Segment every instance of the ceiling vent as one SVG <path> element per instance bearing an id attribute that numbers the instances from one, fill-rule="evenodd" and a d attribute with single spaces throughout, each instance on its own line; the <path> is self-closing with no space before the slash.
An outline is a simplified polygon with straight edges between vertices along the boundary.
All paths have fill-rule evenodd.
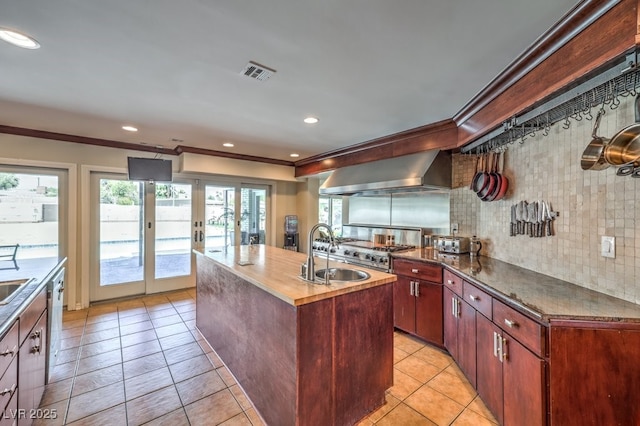
<path id="1" fill-rule="evenodd" d="M 240 73 L 244 75 L 256 79 L 260 81 L 265 81 L 271 77 L 276 71 L 267 67 L 254 62 L 250 61 L 244 68 Z"/>

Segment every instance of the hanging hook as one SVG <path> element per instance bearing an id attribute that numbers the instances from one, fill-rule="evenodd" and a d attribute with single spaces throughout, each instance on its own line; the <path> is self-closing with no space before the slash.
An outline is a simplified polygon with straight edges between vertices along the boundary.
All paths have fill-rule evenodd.
<path id="1" fill-rule="evenodd" d="M 565 130 L 570 128 L 570 124 L 571 124 L 569 120 L 569 115 L 566 115 L 565 118 L 565 120 L 563 124 L 563 127 Z"/>
<path id="2" fill-rule="evenodd" d="M 549 114 L 547 111 L 546 116 L 545 123 L 544 127 L 543 134 L 545 137 L 549 135 L 550 127 L 551 127 L 550 123 Z"/>

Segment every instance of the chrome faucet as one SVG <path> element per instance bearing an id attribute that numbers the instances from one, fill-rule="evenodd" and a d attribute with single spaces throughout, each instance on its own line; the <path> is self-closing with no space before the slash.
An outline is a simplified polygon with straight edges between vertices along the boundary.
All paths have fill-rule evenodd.
<path id="1" fill-rule="evenodd" d="M 302 275 L 305 280 L 310 281 L 315 281 L 315 268 L 313 254 L 313 234 L 320 228 L 324 228 L 328 231 L 330 240 L 330 247 L 337 247 L 331 226 L 323 223 L 318 223 L 311 228 L 308 237 L 308 251 L 307 249 L 308 256 L 305 264 L 302 265 Z M 325 276 L 325 284 L 329 285 L 329 258 L 330 248 L 327 251 L 327 264 Z"/>

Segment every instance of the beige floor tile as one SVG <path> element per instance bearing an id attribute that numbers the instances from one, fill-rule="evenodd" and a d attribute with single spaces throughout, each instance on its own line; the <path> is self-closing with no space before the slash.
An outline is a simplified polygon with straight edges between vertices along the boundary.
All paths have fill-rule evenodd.
<path id="1" fill-rule="evenodd" d="M 432 426 L 436 424 L 420 414 L 403 403 L 400 403 L 385 416 L 376 423 L 376 425 L 385 426 Z"/>
<path id="2" fill-rule="evenodd" d="M 179 314 L 183 321 L 195 320 L 196 318 L 196 314 L 194 310 L 190 311 L 183 312 Z"/>
<path id="3" fill-rule="evenodd" d="M 153 329 L 151 329 L 136 333 L 121 336 L 121 345 L 123 348 L 126 347 L 157 339 L 157 335 Z"/>
<path id="4" fill-rule="evenodd" d="M 125 396 L 127 401 L 137 398 L 144 395 L 174 384 L 170 373 L 168 367 L 163 368 L 157 369 L 144 374 L 135 376 L 125 380 Z"/>
<path id="5" fill-rule="evenodd" d="M 190 303 L 194 302 L 194 300 L 188 291 L 183 290 L 172 293 L 167 293 L 167 297 L 174 305 L 178 305 L 186 303 Z"/>
<path id="6" fill-rule="evenodd" d="M 404 359 L 409 356 L 409 353 L 408 353 L 397 347 L 394 347 L 393 356 L 394 354 L 394 361 L 393 359 L 394 364 Z"/>
<path id="7" fill-rule="evenodd" d="M 81 343 L 82 336 L 75 336 L 77 337 L 73 337 L 62 339 L 60 341 L 60 350 L 64 350 L 72 348 L 78 347 L 82 344 Z"/>
<path id="8" fill-rule="evenodd" d="M 168 365 L 175 384 L 195 376 L 209 371 L 214 370 L 214 366 L 206 355 L 204 354 L 174 364 Z"/>
<path id="9" fill-rule="evenodd" d="M 77 327 L 65 329 L 62 330 L 60 335 L 61 339 L 65 339 L 77 337 L 81 337 L 84 333 L 84 326 L 79 326 L 81 327 Z"/>
<path id="10" fill-rule="evenodd" d="M 138 306 L 134 307 L 130 307 L 118 308 L 118 314 L 120 319 L 126 318 L 127 317 L 145 314 L 147 313 L 146 307 L 142 303 Z"/>
<path id="11" fill-rule="evenodd" d="M 178 394 L 174 386 L 169 386 L 126 402 L 128 425 L 140 425 L 170 413 L 180 408 L 181 404 Z"/>
<path id="12" fill-rule="evenodd" d="M 77 360 L 80 352 L 80 347 L 76 347 L 68 349 L 58 351 L 57 359 L 56 363 L 60 363 L 62 364 L 72 362 Z"/>
<path id="13" fill-rule="evenodd" d="M 252 426 L 266 426 L 266 424 L 261 417 L 254 408 L 247 410 L 245 413 L 251 422 Z"/>
<path id="14" fill-rule="evenodd" d="M 184 323 L 180 322 L 180 323 L 173 324 L 161 327 L 155 328 L 156 333 L 158 336 L 160 338 L 189 331 Z"/>
<path id="15" fill-rule="evenodd" d="M 223 362 L 215 352 L 216 351 L 211 351 L 213 352 L 207 352 L 206 354 L 215 368 L 219 368 L 225 365 L 224 364 Z"/>
<path id="16" fill-rule="evenodd" d="M 420 382 L 425 383 L 430 380 L 443 370 L 433 365 L 414 356 L 411 355 L 395 364 L 395 368 L 409 375 Z"/>
<path id="17" fill-rule="evenodd" d="M 178 305 L 177 304 L 175 308 L 178 313 L 182 315 L 188 312 L 195 312 L 196 308 L 196 304 L 195 301 L 191 301 L 193 302 Z"/>
<path id="18" fill-rule="evenodd" d="M 462 412 L 465 407 L 452 400 L 446 396 L 425 385 L 409 396 L 404 402 L 413 409 L 438 425 L 448 425 Z"/>
<path id="19" fill-rule="evenodd" d="M 90 333 L 86 333 L 83 335 L 82 344 L 84 345 L 94 343 L 105 340 L 111 339 L 120 336 L 120 332 L 118 328 L 114 328 L 110 329 L 104 330 L 98 332 Z"/>
<path id="20" fill-rule="evenodd" d="M 416 357 L 420 359 L 430 363 L 441 369 L 448 367 L 453 361 L 450 355 L 436 348 L 427 345 L 413 354 Z"/>
<path id="21" fill-rule="evenodd" d="M 117 319 L 115 319 L 104 321 L 92 323 L 85 326 L 85 333 L 94 333 L 100 331 L 106 330 L 119 327 L 119 322 Z"/>
<path id="22" fill-rule="evenodd" d="M 182 318 L 177 313 L 173 315 L 152 318 L 151 321 L 154 327 L 158 328 L 170 325 L 182 323 Z"/>
<path id="23" fill-rule="evenodd" d="M 142 297 L 142 300 L 147 308 L 148 309 L 152 306 L 160 305 L 165 304 L 170 304 L 170 302 L 165 295 L 161 294 L 156 294 L 158 295 L 150 295 Z"/>
<path id="24" fill-rule="evenodd" d="M 185 406 L 185 410 L 192 425 L 218 424 L 230 419 L 243 412 L 241 408 L 229 390 L 226 389 Z M 211 407 L 217 407 L 213 411 Z"/>
<path id="25" fill-rule="evenodd" d="M 145 424 L 145 426 L 189 426 L 190 424 L 185 411 L 182 407 L 178 409 L 155 419 Z"/>
<path id="26" fill-rule="evenodd" d="M 105 410 L 68 424 L 74 426 L 103 426 L 126 425 L 127 421 L 125 404 L 123 403 Z"/>
<path id="27" fill-rule="evenodd" d="M 85 326 L 86 322 L 86 318 L 80 318 L 82 319 L 71 320 L 69 321 L 63 320 L 62 330 L 66 330 L 74 328 L 83 327 Z"/>
<path id="28" fill-rule="evenodd" d="M 119 326 L 124 326 L 133 324 L 141 322 L 149 321 L 150 319 L 149 315 L 145 312 L 145 313 L 122 317 L 119 320 Z"/>
<path id="29" fill-rule="evenodd" d="M 69 311 L 67 310 L 63 311 L 63 327 L 65 323 L 70 322 L 81 319 L 86 320 L 87 314 L 88 314 L 88 310 L 85 309 L 81 310 Z"/>
<path id="30" fill-rule="evenodd" d="M 123 336 L 140 332 L 153 329 L 153 325 L 152 325 L 151 321 L 141 321 L 143 322 L 138 322 L 128 325 L 120 326 L 120 334 Z"/>
<path id="31" fill-rule="evenodd" d="M 408 375 L 397 369 L 394 369 L 394 385 L 388 390 L 392 395 L 400 400 L 403 400 L 422 386 L 422 383 Z"/>
<path id="32" fill-rule="evenodd" d="M 227 386 L 230 387 L 238 383 L 236 381 L 232 374 L 226 366 L 222 366 L 224 367 L 217 368 L 216 370 Z"/>
<path id="33" fill-rule="evenodd" d="M 187 405 L 196 401 L 225 389 L 227 386 L 215 370 L 213 370 L 175 384 L 179 394 L 183 405 Z"/>
<path id="34" fill-rule="evenodd" d="M 87 317 L 86 323 L 87 325 L 92 324 L 99 323 L 107 321 L 116 320 L 118 320 L 118 315 L 117 310 L 112 311 L 114 312 L 107 312 L 94 315 L 90 316 Z"/>
<path id="35" fill-rule="evenodd" d="M 139 297 L 135 297 L 130 299 L 121 301 L 117 303 L 117 306 L 119 311 L 123 311 L 135 308 L 144 307 L 145 307 L 144 301 Z"/>
<path id="36" fill-rule="evenodd" d="M 237 415 L 228 420 L 227 420 L 222 423 L 220 423 L 220 426 L 251 426 L 252 424 L 248 417 L 243 413 L 241 413 Z"/>
<path id="37" fill-rule="evenodd" d="M 147 310 L 150 318 L 156 318 L 173 315 L 177 315 L 178 313 L 170 302 L 166 301 L 165 303 L 151 306 L 147 306 Z"/>
<path id="38" fill-rule="evenodd" d="M 204 353 L 200 347 L 196 342 L 194 342 L 169 349 L 164 351 L 164 355 L 169 365 L 189 359 L 203 354 Z"/>
<path id="39" fill-rule="evenodd" d="M 167 365 L 164 354 L 161 352 L 134 359 L 123 363 L 124 375 L 125 380 L 138 375 L 168 366 Z"/>
<path id="40" fill-rule="evenodd" d="M 67 422 L 72 422 L 106 409 L 124 403 L 124 387 L 123 382 L 118 382 L 71 398 L 67 418 Z"/>
<path id="41" fill-rule="evenodd" d="M 122 348 L 123 361 L 126 362 L 138 358 L 156 353 L 161 351 L 160 342 L 156 339 L 145 342 Z"/>
<path id="42" fill-rule="evenodd" d="M 119 336 L 114 338 L 105 340 L 94 343 L 88 344 L 83 345 L 80 355 L 80 359 L 86 358 L 91 356 L 95 356 L 103 353 L 115 350 L 119 350 L 121 346 Z"/>
<path id="43" fill-rule="evenodd" d="M 465 409 L 455 420 L 452 424 L 452 426 L 496 426 L 498 424 L 488 419 L 469 409 Z"/>
<path id="44" fill-rule="evenodd" d="M 195 330 L 197 329 L 196 320 L 194 319 L 192 320 L 185 320 L 184 322 L 188 329 L 191 330 Z"/>
<path id="45" fill-rule="evenodd" d="M 99 304 L 92 306 L 88 309 L 87 317 L 91 317 L 109 313 L 117 313 L 117 305 L 114 303 L 107 303 L 103 304 Z"/>
<path id="46" fill-rule="evenodd" d="M 123 380 L 123 373 L 122 364 L 117 364 L 112 366 L 97 370 L 86 374 L 78 375 L 75 378 L 72 391 L 72 396 L 76 396 L 84 393 L 98 389 L 105 386 L 120 382 Z"/>
<path id="47" fill-rule="evenodd" d="M 229 389 L 238 403 L 244 411 L 254 408 L 251 402 L 242 389 L 239 385 L 236 384 L 229 387 Z"/>
<path id="48" fill-rule="evenodd" d="M 166 350 L 194 342 L 196 342 L 192 334 L 188 331 L 186 332 L 180 333 L 161 338 L 159 339 L 162 349 Z"/>
<path id="49" fill-rule="evenodd" d="M 77 361 L 73 361 L 75 362 L 71 362 L 63 364 L 56 364 L 49 378 L 50 383 L 51 383 L 66 379 L 73 377 L 76 371 Z"/>
<path id="50" fill-rule="evenodd" d="M 466 406 L 473 401 L 477 394 L 474 388 L 466 380 L 462 379 L 457 376 L 452 374 L 447 371 L 443 371 L 427 383 L 428 386 L 445 395 L 461 405 Z"/>
<path id="51" fill-rule="evenodd" d="M 48 410 L 49 418 L 34 419 L 32 426 L 62 426 L 64 423 L 67 410 L 69 402 L 69 400 L 64 400 L 57 402 L 50 405 L 45 405 L 41 404 L 39 408 L 43 410 Z"/>
<path id="52" fill-rule="evenodd" d="M 391 394 L 387 392 L 385 395 L 385 399 L 386 403 L 381 407 L 366 417 L 374 423 L 381 419 L 398 405 L 401 401 L 395 397 Z"/>
<path id="53" fill-rule="evenodd" d="M 77 375 L 85 374 L 96 370 L 105 368 L 114 365 L 122 363 L 121 351 L 119 349 L 80 359 L 78 362 Z"/>
<path id="54" fill-rule="evenodd" d="M 408 335 L 398 332 L 394 332 L 394 346 L 410 354 L 411 354 L 423 348 L 425 344 L 417 339 Z"/>
<path id="55" fill-rule="evenodd" d="M 73 378 L 68 378 L 60 381 L 47 384 L 44 391 L 40 404 L 40 405 L 47 406 L 60 401 L 69 399 L 71 395 L 71 389 L 73 382 Z"/>
<path id="56" fill-rule="evenodd" d="M 496 419 L 479 396 L 475 396 L 477 397 L 467 406 L 467 409 L 471 410 L 477 413 L 495 423 L 497 423 Z"/>

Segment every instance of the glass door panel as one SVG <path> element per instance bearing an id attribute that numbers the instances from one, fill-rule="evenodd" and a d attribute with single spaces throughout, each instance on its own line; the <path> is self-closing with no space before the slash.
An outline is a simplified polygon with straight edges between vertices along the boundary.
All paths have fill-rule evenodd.
<path id="1" fill-rule="evenodd" d="M 159 279 L 191 275 L 192 271 L 192 199 L 192 184 L 172 183 L 163 184 L 157 183 L 155 187 L 155 242 L 154 246 L 155 262 L 155 278 Z"/>
<path id="2" fill-rule="evenodd" d="M 144 188 L 142 182 L 132 182 L 123 180 L 105 179 L 100 179 L 99 224 L 99 240 L 100 286 L 108 286 L 144 280 Z"/>
<path id="3" fill-rule="evenodd" d="M 243 187 L 241 189 L 241 245 L 246 245 L 252 242 L 256 244 L 266 244 L 267 202 L 267 189 L 256 187 Z"/>
<path id="4" fill-rule="evenodd" d="M 225 247 L 235 245 L 235 234 L 234 230 L 235 218 L 235 196 L 236 192 L 234 187 L 207 185 L 205 187 L 204 207 L 205 213 L 205 233 L 204 242 L 205 250 L 219 250 Z"/>

